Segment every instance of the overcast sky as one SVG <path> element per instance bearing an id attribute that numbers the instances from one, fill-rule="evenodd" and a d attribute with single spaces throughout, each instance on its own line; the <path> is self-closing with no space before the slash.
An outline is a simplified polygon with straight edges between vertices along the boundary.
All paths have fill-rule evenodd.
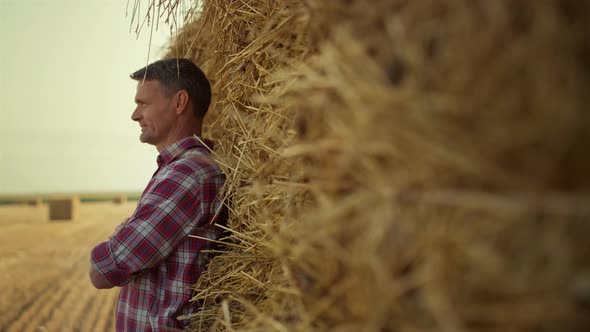
<path id="1" fill-rule="evenodd" d="M 0 193 L 44 193 L 57 192 L 142 191 L 155 169 L 157 152 L 154 147 L 139 142 L 140 127 L 130 119 L 136 84 L 128 75 L 146 64 L 149 46 L 149 30 L 144 30 L 137 41 L 135 34 L 129 33 L 130 17 L 125 17 L 127 1 L 119 0 L 87 1 L 71 0 L 0 0 Z M 161 48 L 169 37 L 169 29 L 163 27 L 153 35 L 150 62 L 162 56 Z"/>

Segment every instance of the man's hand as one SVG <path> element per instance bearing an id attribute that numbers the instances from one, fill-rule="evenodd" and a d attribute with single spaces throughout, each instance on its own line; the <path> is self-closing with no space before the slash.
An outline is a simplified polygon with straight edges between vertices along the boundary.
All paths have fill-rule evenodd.
<path id="1" fill-rule="evenodd" d="M 116 286 L 109 281 L 99 272 L 95 269 L 93 265 L 92 264 L 90 268 L 89 275 L 90 279 L 94 287 L 98 289 L 109 289 L 114 287 Z"/>
<path id="2" fill-rule="evenodd" d="M 117 225 L 114 231 L 108 236 L 108 240 L 111 240 L 115 235 L 119 233 L 122 228 L 126 226 L 129 221 L 129 218 L 127 218 L 123 220 L 121 224 Z"/>

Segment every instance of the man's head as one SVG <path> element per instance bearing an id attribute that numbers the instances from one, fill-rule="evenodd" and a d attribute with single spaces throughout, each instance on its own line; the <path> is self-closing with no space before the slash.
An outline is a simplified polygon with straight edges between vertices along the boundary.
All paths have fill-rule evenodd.
<path id="1" fill-rule="evenodd" d="M 181 90 L 187 91 L 190 97 L 192 104 L 194 113 L 197 118 L 203 119 L 209 107 L 211 100 L 211 90 L 209 82 L 202 70 L 193 63 L 190 59 L 180 58 L 170 58 L 157 61 L 145 67 L 138 70 L 129 76 L 136 81 L 145 81 L 155 80 L 159 81 L 164 94 L 169 97 Z"/>
<path id="2" fill-rule="evenodd" d="M 209 83 L 202 71 L 188 59 L 178 59 L 174 58 L 157 61 L 131 74 L 131 78 L 138 81 L 135 101 L 137 106 L 132 115 L 132 119 L 140 124 L 142 131 L 140 138 L 142 142 L 155 145 L 160 151 L 181 138 L 200 133 L 201 124 L 211 101 L 211 92 Z"/>

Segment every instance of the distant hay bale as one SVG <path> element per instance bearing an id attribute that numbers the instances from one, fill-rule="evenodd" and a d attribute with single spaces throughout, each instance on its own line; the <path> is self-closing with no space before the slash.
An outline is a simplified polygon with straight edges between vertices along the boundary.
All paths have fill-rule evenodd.
<path id="1" fill-rule="evenodd" d="M 172 43 L 167 56 L 189 56 L 197 62 L 214 81 L 215 102 L 206 120 L 207 135 L 219 141 L 215 155 L 228 176 L 231 235 L 224 253 L 216 257 L 198 282 L 196 300 L 205 305 L 193 317 L 193 330 L 290 331 L 498 331 L 587 331 L 590 326 L 590 240 L 590 155 L 585 147 L 590 139 L 590 37 L 590 2 L 581 1 L 498 0 L 494 1 L 435 0 L 323 1 L 209 1 Z"/>
<path id="2" fill-rule="evenodd" d="M 53 198 L 48 200 L 49 208 L 49 221 L 70 220 L 74 220 L 78 218 L 80 199 L 78 196 L 73 196 L 66 198 Z"/>
<path id="3" fill-rule="evenodd" d="M 118 204 L 123 204 L 127 202 L 128 200 L 128 199 L 126 195 L 122 195 L 118 196 L 113 199 L 113 203 Z"/>
<path id="4" fill-rule="evenodd" d="M 39 196 L 35 196 L 37 197 L 31 198 L 28 200 L 28 204 L 31 206 L 39 206 L 43 204 L 43 197 Z"/>

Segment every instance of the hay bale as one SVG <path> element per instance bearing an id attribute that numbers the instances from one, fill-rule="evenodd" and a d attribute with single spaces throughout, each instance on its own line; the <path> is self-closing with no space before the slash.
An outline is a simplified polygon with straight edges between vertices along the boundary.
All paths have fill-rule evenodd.
<path id="1" fill-rule="evenodd" d="M 583 330 L 590 324 L 579 301 L 584 295 L 570 291 L 588 269 L 590 262 L 577 253 L 590 250 L 574 233 L 589 233 L 588 225 L 578 220 L 588 218 L 586 194 L 589 188 L 582 172 L 569 171 L 579 163 L 590 166 L 590 159 L 577 152 L 575 164 L 563 158 L 577 148 L 590 120 L 584 106 L 588 101 L 588 69 L 579 55 L 588 44 L 581 29 L 582 19 L 565 16 L 558 2 L 480 2 L 477 8 L 460 1 L 424 1 L 390 9 L 378 6 L 373 13 L 342 19 L 316 58 L 311 61 L 290 102 L 298 109 L 306 130 L 300 134 L 302 145 L 292 148 L 290 154 L 307 157 L 308 163 L 301 165 L 318 196 L 318 208 L 300 217 L 301 223 L 284 235 L 296 245 L 291 247 L 294 280 L 313 280 L 300 286 L 307 311 L 316 313 L 316 319 L 329 329 L 365 329 L 461 331 L 546 330 Z M 555 46 L 560 49 L 559 55 L 548 51 Z M 321 307 L 330 300 L 330 309 Z"/>
<path id="2" fill-rule="evenodd" d="M 52 198 L 48 200 L 49 208 L 49 221 L 70 221 L 74 220 L 78 218 L 79 210 L 80 200 L 78 196 L 74 196 L 66 198 Z"/>
<path id="3" fill-rule="evenodd" d="M 579 55 L 588 53 L 587 35 L 588 4 L 569 2 L 485 1 L 474 4 L 463 1 L 377 2 L 369 9 L 358 0 L 349 5 L 316 3 L 316 24 L 331 34 L 291 87 L 286 102 L 298 111 L 301 128 L 299 142 L 286 152 L 305 159 L 300 165 L 317 207 L 295 214 L 298 221 L 285 230 L 275 245 L 283 247 L 288 268 L 305 307 L 301 317 L 313 317 L 313 330 L 473 331 L 586 330 L 590 325 L 584 300 L 587 291 L 571 291 L 588 276 L 590 246 L 576 234 L 590 234 L 588 199 L 590 184 L 582 168 L 590 168 L 590 157 L 579 148 L 588 138 L 589 66 Z"/>
<path id="4" fill-rule="evenodd" d="M 125 195 L 122 195 L 118 196 L 113 199 L 113 203 L 116 204 L 123 204 L 127 202 L 128 200 L 127 196 Z"/>
<path id="5" fill-rule="evenodd" d="M 204 303 L 204 309 L 194 315 L 194 330 L 210 329 L 328 331 L 586 331 L 590 324 L 587 312 L 590 263 L 589 226 L 590 159 L 583 143 L 590 141 L 589 92 L 590 9 L 587 2 L 510 0 L 473 2 L 460 0 L 375 1 L 369 6 L 363 1 L 210 1 L 206 2 L 201 15 L 187 25 L 172 44 L 168 56 L 191 56 L 214 80 L 215 102 L 206 122 L 207 135 L 218 140 L 217 158 L 228 175 L 231 235 L 225 253 L 216 257 L 199 281 L 195 299 Z"/>
<path id="6" fill-rule="evenodd" d="M 39 196 L 35 196 L 37 197 L 31 198 L 28 201 L 28 205 L 33 206 L 41 206 L 43 203 L 43 197 Z"/>

